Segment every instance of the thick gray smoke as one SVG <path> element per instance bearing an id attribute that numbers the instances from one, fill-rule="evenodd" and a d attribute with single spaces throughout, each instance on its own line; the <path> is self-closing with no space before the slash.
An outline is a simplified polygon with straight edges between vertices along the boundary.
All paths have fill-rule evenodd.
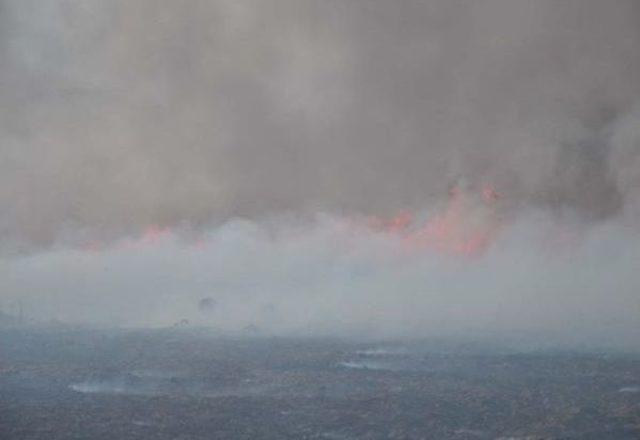
<path id="1" fill-rule="evenodd" d="M 526 327 L 597 328 L 595 321 L 637 330 L 628 314 L 638 313 L 640 280 L 632 268 L 639 264 L 640 186 L 640 3 L 635 0 L 352 0 L 116 0 L 107 2 L 76 0 L 2 0 L 0 4 L 0 251 L 3 256 L 2 293 L 10 304 L 23 294 L 39 313 L 64 319 L 106 319 L 131 324 L 153 303 L 157 313 L 147 315 L 150 324 L 176 320 L 203 296 L 216 296 L 224 316 L 236 323 L 255 321 L 279 331 L 326 327 L 374 331 L 363 324 L 381 313 L 381 333 L 396 334 L 464 326 L 505 330 L 520 322 Z M 501 232 L 493 245 L 473 263 L 440 262 L 431 251 L 399 257 L 397 239 L 364 226 L 354 254 L 326 247 L 325 240 L 346 240 L 345 235 L 331 235 L 334 227 L 368 215 L 388 217 L 400 211 L 436 213 L 455 183 L 462 179 L 473 188 L 492 187 L 500 196 Z M 536 243 L 561 229 L 575 231 L 571 250 L 556 269 Z M 121 246 L 151 227 L 184 232 L 143 252 Z M 201 239 L 206 257 L 184 256 Z M 314 219 L 319 212 L 330 215 L 333 227 Z M 517 315 L 538 305 L 537 312 L 521 322 Z M 573 313 L 589 314 L 579 326 Z M 292 234 L 308 237 L 301 241 L 281 238 Z M 372 309 L 353 310 L 372 301 Z M 102 248 L 98 256 L 85 250 Z"/>
<path id="2" fill-rule="evenodd" d="M 333 210 L 379 213 L 429 206 L 459 176 L 493 183 L 517 204 L 537 204 L 557 209 L 568 208 L 596 221 L 619 213 L 638 200 L 639 162 L 636 106 L 640 91 L 640 5 L 634 0 L 517 1 L 512 0 L 422 1 L 382 1 L 219 0 L 157 1 L 4 0 L 1 5 L 0 96 L 2 103 L 0 162 L 0 236 L 5 246 L 46 246 L 71 230 L 113 237 L 142 230 L 149 225 L 215 225 L 237 215 L 253 217 L 285 210 Z"/>

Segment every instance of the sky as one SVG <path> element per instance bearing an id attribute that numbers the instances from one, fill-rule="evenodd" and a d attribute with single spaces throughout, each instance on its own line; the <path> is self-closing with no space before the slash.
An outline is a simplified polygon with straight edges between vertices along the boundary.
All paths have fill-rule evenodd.
<path id="1" fill-rule="evenodd" d="M 570 337 L 590 329 L 587 338 L 630 340 L 639 330 L 633 314 L 640 313 L 640 277 L 634 273 L 640 256 L 640 3 L 632 0 L 397 0 L 324 0 L 142 0 L 138 1 L 2 0 L 0 8 L 0 306 L 12 311 L 19 301 L 38 319 L 160 326 L 186 317 L 195 322 L 236 329 L 253 323 L 275 332 L 325 332 L 341 334 L 424 335 L 479 328 L 494 332 L 551 330 Z M 218 299 L 210 316 L 192 305 L 208 296 Z"/>

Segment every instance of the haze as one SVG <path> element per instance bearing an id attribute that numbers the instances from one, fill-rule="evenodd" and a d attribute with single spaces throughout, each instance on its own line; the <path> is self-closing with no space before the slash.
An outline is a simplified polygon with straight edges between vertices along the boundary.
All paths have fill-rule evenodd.
<path id="1" fill-rule="evenodd" d="M 640 220 L 640 3 L 632 0 L 486 0 L 394 1 L 220 0 L 154 1 L 4 0 L 0 4 L 0 308 L 13 314 L 20 305 L 32 320 L 135 326 L 168 326 L 181 321 L 234 331 L 252 326 L 268 334 L 327 334 L 343 336 L 422 337 L 484 332 L 502 337 L 516 333 L 553 334 L 556 340 L 640 349 Z M 212 311 L 199 310 L 198 300 L 214 298 Z M 483 244 L 463 253 L 458 243 L 479 243 Z"/>

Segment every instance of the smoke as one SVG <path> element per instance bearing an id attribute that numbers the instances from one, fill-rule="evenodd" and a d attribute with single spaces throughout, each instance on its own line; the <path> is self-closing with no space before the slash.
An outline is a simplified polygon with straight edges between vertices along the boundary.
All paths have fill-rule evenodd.
<path id="1" fill-rule="evenodd" d="M 626 231 L 619 226 L 601 226 L 586 232 L 574 229 L 574 220 L 562 223 L 540 212 L 528 215 L 511 226 L 481 256 L 444 253 L 436 246 L 412 246 L 405 235 L 373 227 L 364 219 L 348 219 L 322 216 L 305 223 L 289 218 L 262 224 L 236 220 L 191 241 L 168 231 L 134 240 L 125 240 L 112 247 L 95 251 L 62 249 L 11 261 L 2 280 L 2 291 L 18 292 L 31 319 L 136 326 L 202 325 L 236 333 L 247 329 L 273 335 L 324 335 L 381 338 L 397 337 L 540 336 L 558 342 L 638 349 L 640 300 L 637 267 L 640 257 L 639 239 L 630 242 Z M 198 305 L 207 297 L 212 306 L 204 309 Z"/>
<path id="2" fill-rule="evenodd" d="M 506 329 L 516 326 L 597 328 L 639 309 L 631 291 L 639 286 L 631 266 L 636 262 L 640 207 L 640 8 L 635 0 L 521 0 L 344 1 L 270 0 L 154 0 L 97 2 L 74 0 L 5 0 L 0 3 L 0 250 L 3 260 L 3 297 L 29 297 L 35 310 L 65 319 L 90 319 L 126 323 L 164 323 L 190 314 L 193 301 L 212 296 L 223 313 L 215 319 L 223 328 L 256 321 L 276 332 L 297 331 L 301 326 L 399 334 L 467 327 Z M 473 210 L 459 214 L 472 229 L 492 218 L 491 239 L 476 258 L 458 258 L 432 248 L 401 252 L 407 237 L 370 227 L 364 216 L 391 217 L 406 209 L 417 224 L 442 215 L 451 186 L 462 179 L 474 188 L 491 187 L 501 196 L 496 216 Z M 551 258 L 537 247 L 550 234 L 571 241 L 571 254 Z M 152 226 L 160 237 L 140 250 L 129 247 Z M 355 239 L 341 230 L 355 221 L 359 229 Z M 460 240 L 457 229 L 444 247 Z M 340 247 L 355 240 L 352 250 Z M 203 240 L 203 249 L 189 244 Z"/>
<path id="3" fill-rule="evenodd" d="M 89 2 L 70 0 L 6 0 L 2 3 L 1 74 L 0 231 L 5 250 L 47 247 L 69 231 L 80 230 L 112 239 L 141 231 L 149 225 L 215 225 L 237 216 L 254 218 L 287 210 L 385 213 L 431 206 L 458 175 L 476 181 L 489 181 L 519 204 L 574 210 L 591 220 L 603 220 L 637 204 L 637 139 L 632 132 L 638 117 L 634 109 L 640 94 L 639 13 L 636 1 L 442 1 L 296 1 L 290 0 Z"/>

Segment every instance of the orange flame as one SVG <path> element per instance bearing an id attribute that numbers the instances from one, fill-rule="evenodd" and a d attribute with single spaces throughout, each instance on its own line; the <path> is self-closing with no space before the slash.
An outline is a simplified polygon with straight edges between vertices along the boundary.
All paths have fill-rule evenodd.
<path id="1" fill-rule="evenodd" d="M 390 220 L 374 222 L 374 228 L 391 234 L 400 235 L 405 243 L 412 248 L 426 248 L 449 254 L 468 256 L 476 256 L 486 251 L 502 226 L 497 214 L 496 203 L 500 196 L 493 187 L 486 185 L 479 192 L 463 188 L 460 184 L 451 189 L 448 203 L 444 210 L 420 226 L 412 227 L 414 222 L 414 216 L 405 211 Z"/>

